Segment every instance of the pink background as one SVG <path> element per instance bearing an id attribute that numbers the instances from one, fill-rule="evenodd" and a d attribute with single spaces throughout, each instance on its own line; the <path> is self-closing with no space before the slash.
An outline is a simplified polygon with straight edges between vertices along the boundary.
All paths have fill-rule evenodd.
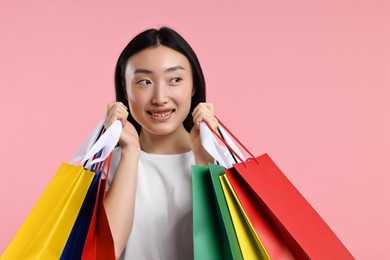
<path id="1" fill-rule="evenodd" d="M 390 7 L 388 1 L 373 0 L 269 1 L 262 0 L 224 1 L 172 1 L 144 1 L 81 1 L 1 1 L 0 6 L 0 95 L 2 187 L 0 191 L 0 254 L 4 250 L 62 162 L 70 159 L 88 133 L 105 114 L 106 103 L 114 99 L 113 74 L 116 59 L 122 49 L 135 34 L 149 27 L 168 25 L 180 32 L 190 43 L 197 53 L 203 67 L 208 85 L 208 100 L 215 103 L 216 113 L 256 155 L 267 152 L 315 208 L 357 259 L 377 259 L 390 258 L 390 176 Z"/>

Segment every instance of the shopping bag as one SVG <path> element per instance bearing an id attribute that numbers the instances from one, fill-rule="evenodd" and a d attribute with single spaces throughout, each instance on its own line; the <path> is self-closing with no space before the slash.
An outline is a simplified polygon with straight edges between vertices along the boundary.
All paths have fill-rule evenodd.
<path id="1" fill-rule="evenodd" d="M 286 260 L 295 259 L 291 252 L 277 230 L 277 229 L 273 227 L 272 223 L 267 217 L 268 213 L 267 213 L 262 205 L 260 205 L 255 195 L 253 195 L 251 189 L 244 183 L 239 179 L 239 175 L 235 174 L 234 168 L 230 168 L 225 170 L 226 176 L 231 185 L 231 186 L 244 210 L 248 218 L 252 224 L 256 233 L 259 236 L 271 259 Z"/>
<path id="2" fill-rule="evenodd" d="M 271 259 L 289 260 L 294 258 L 286 244 L 278 233 L 276 229 L 272 227 L 266 217 L 262 208 L 257 205 L 256 200 L 246 188 L 244 184 L 238 181 L 235 175 L 231 176 L 230 172 L 234 170 L 232 167 L 232 163 L 237 163 L 238 161 L 237 157 L 244 158 L 244 156 L 241 152 L 236 144 L 229 138 L 224 139 L 231 149 L 230 154 L 223 149 L 214 135 L 204 123 L 201 123 L 200 130 L 202 144 L 208 152 L 226 168 L 225 172 L 227 177 L 226 181 L 231 185 L 234 196 L 238 199 L 238 203 L 243 210 L 242 214 L 247 219 L 249 219 L 250 227 L 253 227 L 265 250 Z M 229 137 L 228 133 L 221 125 L 217 129 L 222 139 L 225 136 Z"/>
<path id="3" fill-rule="evenodd" d="M 267 218 L 277 230 L 288 246 L 294 256 L 299 259 L 354 259 L 352 255 L 321 217 L 271 159 L 267 154 L 256 157 L 244 146 L 240 142 L 219 120 L 220 125 L 225 128 L 228 132 L 248 153 L 252 157 L 245 161 L 236 155 L 240 162 L 233 165 L 234 170 L 242 179 L 248 187 L 247 192 L 253 192 L 257 201 L 267 214 Z M 228 148 L 230 146 L 209 126 L 209 128 Z"/>
<path id="4" fill-rule="evenodd" d="M 217 208 L 212 189 L 209 167 L 207 166 L 192 166 L 192 182 L 193 204 L 193 227 L 194 249 L 194 260 L 209 259 L 233 259 L 233 256 L 229 246 L 225 232 L 221 225 Z"/>
<path id="5" fill-rule="evenodd" d="M 107 175 L 106 178 L 100 178 L 99 181 L 98 195 L 95 206 L 87 236 L 83 250 L 82 255 L 82 259 L 89 260 L 94 260 L 92 259 L 101 260 L 105 260 L 116 259 L 115 254 L 114 242 L 108 220 L 106 212 L 104 205 L 104 200 L 106 192 L 106 188 L 108 177 Z"/>
<path id="6" fill-rule="evenodd" d="M 69 259 L 115 259 L 114 243 L 108 221 L 105 213 L 104 204 L 106 180 L 107 180 L 112 156 L 111 152 L 105 160 L 91 165 L 90 169 L 96 173 L 94 181 L 90 188 L 91 196 L 87 197 L 80 212 L 61 258 L 62 260 Z M 96 154 L 94 155 L 92 160 L 96 162 L 98 158 L 105 157 L 102 149 Z M 116 136 L 113 141 L 107 139 L 108 143 L 104 145 L 109 147 L 110 152 L 113 148 L 112 144 L 117 141 L 118 136 Z M 101 135 L 106 132 L 103 126 L 97 138 L 96 143 L 101 139 Z M 86 143 L 90 145 L 92 144 L 90 140 L 86 140 L 83 145 Z M 80 157 L 77 153 L 73 158 Z M 107 132 L 110 137 L 111 134 L 108 129 Z M 87 160 L 84 165 L 88 165 Z M 71 236 L 73 232 L 76 236 Z M 78 150 L 83 150 L 83 147 Z M 84 150 L 91 150 L 90 148 Z"/>
<path id="7" fill-rule="evenodd" d="M 221 166 L 214 164 L 208 163 L 209 171 L 211 179 L 213 193 L 215 198 L 218 216 L 218 223 L 220 226 L 220 230 L 222 230 L 224 235 L 223 238 L 228 240 L 224 242 L 225 245 L 229 245 L 233 259 L 237 260 L 239 259 L 243 259 L 243 257 L 235 229 L 229 210 L 227 202 L 219 178 L 220 176 L 224 175 L 225 168 Z"/>
<path id="8" fill-rule="evenodd" d="M 69 238 L 71 232 L 81 208 L 95 174 L 95 173 L 87 169 L 91 164 L 98 163 L 105 160 L 112 150 L 119 139 L 122 124 L 118 121 L 113 124 L 99 140 L 93 145 L 88 144 L 81 149 L 73 159 L 79 162 L 79 165 L 86 163 L 85 167 L 72 165 L 67 163 L 63 163 L 34 207 L 1 257 L 1 259 L 59 259 Z M 91 160 L 92 156 L 99 151 L 103 151 L 102 155 L 98 158 Z M 103 126 L 102 121 L 95 129 Z"/>
<path id="9" fill-rule="evenodd" d="M 96 149 L 89 148 L 92 142 L 91 139 L 94 135 L 90 135 L 80 148 L 72 160 L 76 162 L 83 158 L 84 151 L 89 151 L 82 161 L 86 166 L 98 171 L 101 177 L 98 180 L 96 200 L 93 203 L 93 212 L 87 232 L 85 243 L 81 245 L 82 249 L 81 255 L 78 255 L 78 259 L 88 259 L 86 260 L 102 259 L 106 260 L 115 259 L 115 252 L 114 243 L 105 208 L 104 203 L 106 192 L 106 188 L 112 155 L 112 151 L 119 139 L 121 125 L 119 121 L 116 121 L 111 127 L 104 132 L 103 136 L 96 141 Z M 89 158 L 93 154 L 95 154 L 88 164 L 85 158 Z M 106 149 L 99 150 L 103 145 Z"/>
<path id="10" fill-rule="evenodd" d="M 59 259 L 77 216 L 94 175 L 94 173 L 86 170 L 80 166 L 75 166 L 65 163 L 63 163 L 32 210 L 3 254 L 1 259 Z"/>
<path id="11" fill-rule="evenodd" d="M 269 260 L 270 258 L 260 239 L 257 235 L 254 229 L 245 213 L 236 196 L 228 180 L 225 175 L 221 175 L 219 178 L 228 206 L 234 225 L 240 246 L 242 253 L 244 259 L 250 259 Z"/>
<path id="12" fill-rule="evenodd" d="M 220 182 L 220 178 L 224 175 L 225 168 L 211 163 L 207 166 L 192 166 L 193 190 L 193 205 L 194 259 L 270 259 L 256 233 L 240 207 L 237 199 L 232 194 L 231 188 L 226 186 L 226 182 Z"/>
<path id="13" fill-rule="evenodd" d="M 82 254 L 85 242 L 94 210 L 97 197 L 99 184 L 101 176 L 101 172 L 99 172 L 94 175 L 94 177 L 84 201 L 77 218 L 75 223 L 69 236 L 67 242 L 63 251 L 60 258 L 61 260 L 72 259 L 81 259 Z"/>

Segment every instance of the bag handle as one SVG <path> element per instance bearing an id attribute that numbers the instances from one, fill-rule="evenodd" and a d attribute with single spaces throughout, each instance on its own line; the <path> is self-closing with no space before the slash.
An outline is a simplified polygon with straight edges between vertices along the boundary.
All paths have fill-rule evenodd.
<path id="1" fill-rule="evenodd" d="M 70 161 L 71 164 L 76 164 L 78 165 L 80 161 L 81 161 L 91 148 L 92 146 L 100 136 L 100 132 L 102 131 L 104 127 L 103 122 L 104 124 L 104 120 L 101 120 L 96 126 L 89 134 L 85 140 L 83 142 L 75 154 Z"/>
<path id="2" fill-rule="evenodd" d="M 90 168 L 90 170 L 95 171 L 99 169 L 99 171 L 103 162 L 101 162 L 97 164 L 92 164 Z M 101 128 L 101 129 L 95 141 L 96 142 L 101 136 L 105 131 L 106 130 L 104 126 L 104 124 Z M 100 156 L 102 151 L 99 151 L 98 153 L 93 156 L 93 160 L 94 159 Z M 86 167 L 86 165 L 88 161 L 86 161 L 83 166 Z"/>
<path id="3" fill-rule="evenodd" d="M 90 169 L 90 170 L 95 172 L 97 171 L 101 171 L 101 172 L 105 177 L 107 180 L 109 175 L 111 165 L 112 157 L 112 153 L 114 152 L 111 152 L 105 160 L 100 162 L 97 164 L 93 164 Z M 94 158 L 98 156 L 100 156 L 101 152 L 98 153 L 98 154 L 94 156 Z"/>
<path id="4" fill-rule="evenodd" d="M 111 164 L 112 158 L 112 156 L 113 150 L 105 160 L 100 162 L 96 164 L 93 164 L 90 168 L 91 171 L 101 171 L 101 173 L 106 177 L 104 178 L 108 179 L 109 172 Z M 99 139 L 102 134 L 106 131 L 106 128 L 103 126 L 96 140 Z M 96 154 L 94 155 L 93 159 L 94 159 L 101 156 L 102 150 L 101 150 Z M 87 162 L 85 162 L 84 165 L 85 166 Z"/>
<path id="5" fill-rule="evenodd" d="M 99 132 L 103 125 L 104 120 L 102 120 L 94 129 L 83 143 L 77 152 L 74 156 L 70 161 L 70 163 L 75 164 L 82 165 L 87 162 L 85 166 L 87 168 L 94 164 L 98 163 L 105 160 L 111 153 L 115 147 L 119 140 L 122 129 L 121 121 L 117 120 L 101 135 L 101 137 L 94 143 Z M 101 155 L 97 158 L 92 157 L 100 151 L 101 151 Z"/>
<path id="6" fill-rule="evenodd" d="M 229 159 L 222 149 L 223 148 L 219 145 L 217 140 L 213 134 L 207 126 L 205 122 L 201 122 L 200 125 L 200 133 L 201 143 L 204 149 L 221 165 L 226 168 L 230 168 L 232 166 L 229 160 Z"/>
<path id="7" fill-rule="evenodd" d="M 222 166 L 226 168 L 231 168 L 233 164 L 238 162 L 236 158 L 237 156 L 242 162 L 245 158 L 236 144 L 229 135 L 229 134 L 220 123 L 217 128 L 219 135 L 204 122 L 200 122 L 200 133 L 201 141 L 202 145 L 207 152 Z M 226 147 L 221 146 L 218 141 L 218 140 L 215 136 L 221 137 L 224 139 L 223 142 Z M 227 148 L 226 150 L 222 148 Z"/>
<path id="8" fill-rule="evenodd" d="M 245 162 L 244 157 L 239 155 L 236 151 L 237 149 L 236 150 L 231 147 L 234 146 L 234 141 L 230 138 L 232 137 L 251 157 L 246 160 L 246 161 L 254 159 L 259 165 L 259 163 L 254 155 L 246 148 L 230 130 L 220 121 L 218 117 L 215 116 L 218 122 L 218 124 L 222 126 L 221 130 L 226 130 L 228 134 L 223 134 L 223 138 L 207 123 L 205 122 L 208 128 L 229 150 L 230 151 L 243 163 Z"/>

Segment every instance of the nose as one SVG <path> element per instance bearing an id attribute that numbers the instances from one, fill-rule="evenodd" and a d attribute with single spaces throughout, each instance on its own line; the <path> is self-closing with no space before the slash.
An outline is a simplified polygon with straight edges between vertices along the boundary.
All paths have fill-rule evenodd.
<path id="1" fill-rule="evenodd" d="M 169 102 L 169 96 L 167 92 L 167 86 L 163 83 L 159 83 L 161 84 L 156 84 L 154 90 L 152 101 L 152 104 L 157 105 L 163 105 Z"/>

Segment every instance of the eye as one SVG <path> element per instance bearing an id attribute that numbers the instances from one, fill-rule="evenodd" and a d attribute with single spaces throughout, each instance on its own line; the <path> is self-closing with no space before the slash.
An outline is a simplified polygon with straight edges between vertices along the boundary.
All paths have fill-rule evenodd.
<path id="1" fill-rule="evenodd" d="M 144 79 L 137 81 L 137 84 L 140 85 L 146 85 L 151 84 L 151 81 L 147 79 Z"/>
<path id="2" fill-rule="evenodd" d="M 182 78 L 178 77 L 174 77 L 176 78 L 172 78 L 170 81 L 170 83 L 176 84 L 180 82 L 181 80 L 182 82 Z"/>

